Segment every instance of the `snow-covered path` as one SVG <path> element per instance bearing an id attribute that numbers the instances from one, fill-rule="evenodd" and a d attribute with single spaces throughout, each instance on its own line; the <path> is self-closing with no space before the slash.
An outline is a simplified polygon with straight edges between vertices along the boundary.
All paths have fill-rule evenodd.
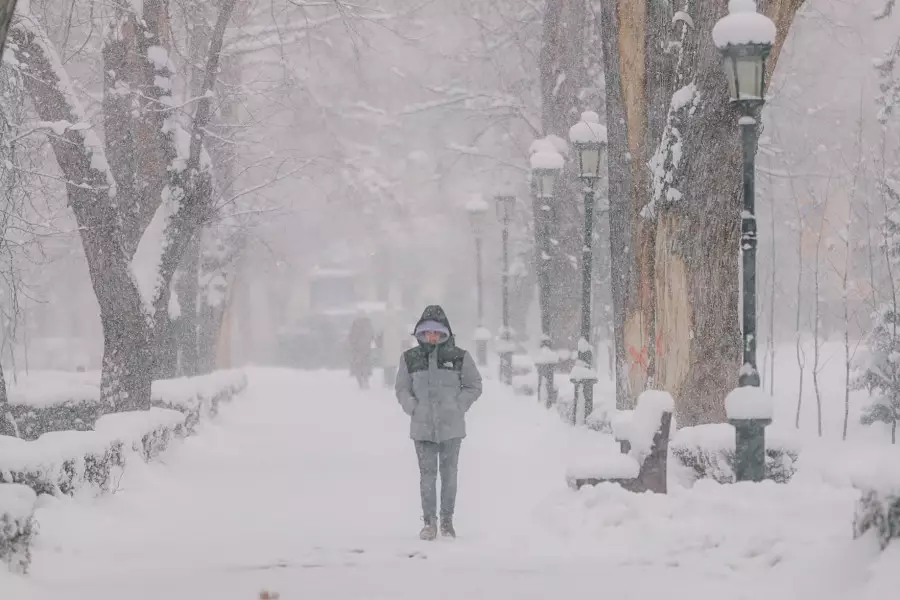
<path id="1" fill-rule="evenodd" d="M 458 598 L 526 599 L 585 593 L 624 600 L 662 594 L 671 599 L 833 599 L 850 597 L 865 575 L 865 556 L 849 540 L 853 493 L 814 482 L 777 486 L 697 486 L 665 496 L 631 495 L 609 485 L 574 493 L 564 486 L 565 455 L 573 432 L 529 398 L 515 397 L 492 382 L 469 416 L 469 436 L 463 446 L 457 514 L 458 541 L 418 542 L 419 520 L 417 470 L 406 419 L 388 390 L 358 391 L 344 374 L 253 371 L 247 396 L 229 407 L 197 436 L 172 446 L 161 462 L 129 470 L 116 496 L 45 501 L 38 513 L 40 531 L 29 580 L 3 579 L 17 600 L 257 599 L 260 589 L 277 590 L 283 599 L 390 600 Z"/>

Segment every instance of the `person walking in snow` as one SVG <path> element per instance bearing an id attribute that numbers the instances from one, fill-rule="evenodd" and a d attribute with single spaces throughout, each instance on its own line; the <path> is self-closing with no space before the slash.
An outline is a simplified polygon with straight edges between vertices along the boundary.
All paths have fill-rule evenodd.
<path id="1" fill-rule="evenodd" d="M 465 436 L 465 414 L 482 393 L 482 379 L 474 361 L 468 352 L 456 346 L 448 318 L 440 305 L 427 306 L 413 332 L 419 344 L 404 352 L 399 363 L 395 391 L 400 405 L 411 419 L 410 432 L 417 454 L 420 473 L 420 490 L 424 524 L 419 537 L 424 540 L 434 540 L 437 536 L 437 480 L 439 472 L 441 481 L 440 530 L 443 536 L 456 537 L 453 521 L 457 490 L 458 459 L 462 440 Z"/>
<path id="2" fill-rule="evenodd" d="M 360 388 L 368 389 L 372 370 L 373 354 L 372 346 L 375 336 L 373 325 L 368 317 L 363 313 L 357 315 L 356 319 L 352 322 L 348 336 L 348 346 L 350 361 L 350 375 L 357 379 Z"/>

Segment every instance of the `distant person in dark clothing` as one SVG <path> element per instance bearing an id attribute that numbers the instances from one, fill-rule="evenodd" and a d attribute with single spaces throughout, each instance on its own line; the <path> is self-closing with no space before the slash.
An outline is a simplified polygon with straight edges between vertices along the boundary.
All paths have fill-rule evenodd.
<path id="1" fill-rule="evenodd" d="M 360 314 L 351 325 L 348 337 L 348 346 L 350 361 L 350 375 L 358 380 L 360 388 L 368 389 L 372 370 L 373 352 L 372 344 L 375 338 L 374 328 L 369 318 L 365 314 Z"/>
<path id="2" fill-rule="evenodd" d="M 428 306 L 414 329 L 418 345 L 404 352 L 399 362 L 395 391 L 401 407 L 411 417 L 410 436 L 414 441 L 417 453 L 420 473 L 420 490 L 424 522 L 420 535 L 422 540 L 435 540 L 438 530 L 436 485 L 439 471 L 441 483 L 440 530 L 443 536 L 456 537 L 453 521 L 457 489 L 458 458 L 462 440 L 465 436 L 465 414 L 482 393 L 482 378 L 469 352 L 456 347 L 449 321 L 441 306 Z"/>

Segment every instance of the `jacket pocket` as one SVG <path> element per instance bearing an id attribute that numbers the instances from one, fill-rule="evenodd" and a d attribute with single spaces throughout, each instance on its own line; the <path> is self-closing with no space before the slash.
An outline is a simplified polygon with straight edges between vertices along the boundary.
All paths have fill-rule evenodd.
<path id="1" fill-rule="evenodd" d="M 440 369 L 442 370 L 438 370 L 437 377 L 438 384 L 443 388 L 460 389 L 461 387 L 461 374 L 457 371 Z"/>

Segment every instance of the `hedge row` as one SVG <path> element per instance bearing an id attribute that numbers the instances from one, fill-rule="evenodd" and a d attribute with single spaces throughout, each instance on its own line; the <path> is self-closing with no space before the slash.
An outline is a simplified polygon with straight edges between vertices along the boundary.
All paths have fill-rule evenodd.
<path id="1" fill-rule="evenodd" d="M 100 493 L 113 491 L 115 479 L 130 459 L 137 458 L 145 462 L 153 459 L 166 449 L 173 439 L 193 434 L 199 421 L 216 415 L 221 404 L 232 399 L 247 387 L 246 377 L 241 372 L 220 372 L 205 376 L 156 382 L 153 389 L 153 407 L 148 411 L 125 412 L 99 416 L 96 403 L 60 404 L 41 408 L 33 407 L 21 414 L 20 431 L 41 432 L 35 439 L 24 439 L 0 436 L 0 561 L 8 563 L 12 569 L 25 571 L 30 560 L 28 549 L 33 533 L 33 507 L 36 496 L 42 494 L 71 495 L 86 486 Z M 50 427 L 69 425 L 67 430 L 45 430 Z M 74 417 L 75 421 L 60 420 Z M 88 422 L 91 429 L 83 429 Z"/>

